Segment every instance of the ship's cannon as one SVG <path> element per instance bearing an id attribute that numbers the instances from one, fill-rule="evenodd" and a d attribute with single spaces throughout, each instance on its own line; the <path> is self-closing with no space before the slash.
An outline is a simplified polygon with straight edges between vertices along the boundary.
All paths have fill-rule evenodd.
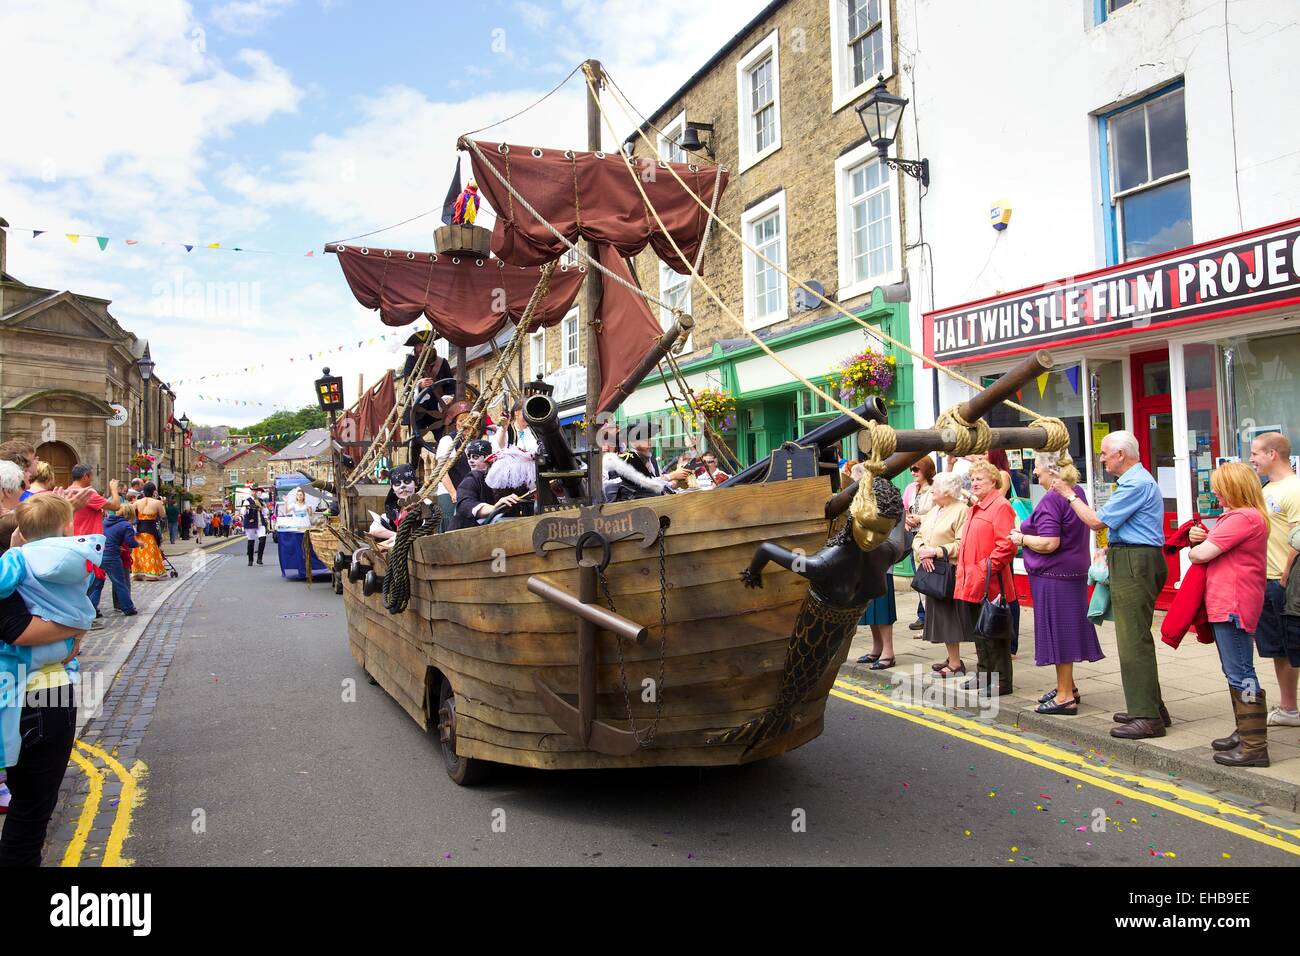
<path id="1" fill-rule="evenodd" d="M 551 489 L 551 481 L 559 481 L 569 499 L 574 502 L 582 500 L 584 495 L 583 479 L 586 473 L 561 432 L 555 403 L 548 395 L 534 394 L 526 399 L 523 409 L 525 419 L 537 436 L 539 447 L 536 460 L 537 474 L 537 511 L 545 511 L 558 507 L 560 503 Z"/>
<path id="2" fill-rule="evenodd" d="M 824 450 L 836 445 L 843 439 L 860 430 L 861 426 L 856 419 L 847 414 L 843 414 L 818 426 L 796 440 L 793 444 L 813 452 L 814 461 L 820 461 Z M 783 454 L 784 447 L 771 456 L 744 469 L 718 486 L 727 487 L 763 480 L 776 456 Z M 861 419 L 883 423 L 887 421 L 887 412 L 883 399 L 873 396 L 853 410 Z M 818 473 L 814 470 L 809 474 L 793 475 L 789 477 L 811 477 Z M 839 457 L 837 452 L 834 457 L 837 463 Z"/>

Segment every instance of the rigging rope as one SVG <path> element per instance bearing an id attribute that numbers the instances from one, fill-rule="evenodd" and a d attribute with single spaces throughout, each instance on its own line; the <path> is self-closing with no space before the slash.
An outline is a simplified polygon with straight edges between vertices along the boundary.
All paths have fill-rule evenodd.
<path id="1" fill-rule="evenodd" d="M 711 221 L 715 221 L 748 251 L 757 256 L 787 279 L 823 304 L 850 319 L 881 339 L 887 341 L 925 364 L 937 369 L 978 392 L 982 386 L 965 376 L 919 352 L 875 326 L 865 321 L 789 274 L 783 267 L 752 246 L 728 224 L 714 213 L 698 194 L 694 192 L 668 162 L 668 170 L 690 197 L 708 213 Z M 605 77 L 617 92 L 621 108 L 629 120 L 633 119 L 632 114 L 638 115 L 617 83 L 606 72 Z M 1007 405 L 1035 419 L 1039 417 L 1036 412 L 1019 403 L 1005 399 Z M 588 77 L 589 95 L 593 96 L 602 115 L 613 132 L 611 123 L 594 91 L 590 77 Z M 656 148 L 639 124 L 635 129 L 651 150 Z"/>
<path id="2" fill-rule="evenodd" d="M 510 364 L 521 347 L 532 323 L 532 317 L 549 292 L 552 275 L 558 260 L 551 260 L 542 267 L 540 278 L 507 346 L 499 355 L 496 365 L 484 383 L 483 388 L 473 405 L 468 419 L 459 431 L 452 451 L 442 462 L 436 465 L 431 475 L 420 489 L 409 500 L 420 501 L 433 492 L 462 452 L 471 435 L 479 434 L 485 411 L 498 397 Z"/>
<path id="3" fill-rule="evenodd" d="M 431 357 L 435 352 L 431 340 L 417 358 L 411 374 L 404 380 L 401 395 L 395 402 L 362 459 L 345 481 L 345 485 L 348 489 L 355 487 L 378 457 L 381 448 L 387 448 L 390 440 L 389 432 L 396 424 L 402 410 L 409 406 L 414 394 L 416 385 L 420 380 Z"/>

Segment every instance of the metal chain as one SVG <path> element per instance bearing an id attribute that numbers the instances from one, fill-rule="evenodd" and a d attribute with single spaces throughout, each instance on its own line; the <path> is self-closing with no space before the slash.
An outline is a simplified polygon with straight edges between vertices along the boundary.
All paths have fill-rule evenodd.
<path id="1" fill-rule="evenodd" d="M 661 531 L 659 538 L 659 566 L 661 614 L 660 629 L 659 675 L 655 690 L 655 715 L 652 722 L 639 733 L 631 705 L 625 660 L 622 647 L 622 639 L 616 636 L 615 640 L 620 680 L 629 724 L 629 732 L 633 734 L 642 748 L 648 748 L 656 738 L 659 724 L 661 719 L 666 666 L 666 638 L 667 630 L 665 536 Z M 617 614 L 617 610 L 603 569 L 597 569 L 598 579 L 607 604 L 611 612 Z"/>

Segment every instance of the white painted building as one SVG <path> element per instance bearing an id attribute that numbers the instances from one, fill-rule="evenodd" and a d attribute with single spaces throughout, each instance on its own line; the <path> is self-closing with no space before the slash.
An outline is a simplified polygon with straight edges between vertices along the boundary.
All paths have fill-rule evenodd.
<path id="1" fill-rule="evenodd" d="M 935 0 L 896 0 L 900 92 L 911 100 L 891 156 L 930 160 L 931 184 L 923 199 L 914 179 L 904 188 L 907 245 L 926 242 L 906 257 L 912 289 L 912 340 L 974 379 L 1000 373 L 1036 346 L 1049 348 L 1057 371 L 1023 391 L 1023 404 L 1067 421 L 1089 499 L 1104 500 L 1110 489 L 1096 459 L 1095 444 L 1105 431 L 1125 428 L 1137 434 L 1146 464 L 1165 489 L 1169 522 L 1216 512 L 1207 477 L 1218 457 L 1239 455 L 1258 431 L 1280 427 L 1300 446 L 1300 124 L 1292 97 L 1300 84 L 1300 0 L 1009 0 L 980 4 Z M 932 371 L 916 369 L 917 423 L 931 420 Z M 969 391 L 941 374 L 937 405 L 946 409 Z M 1010 206 L 1008 228 L 994 231 L 990 210 Z M 993 424 L 1015 424 L 1021 418 L 1005 407 Z"/>

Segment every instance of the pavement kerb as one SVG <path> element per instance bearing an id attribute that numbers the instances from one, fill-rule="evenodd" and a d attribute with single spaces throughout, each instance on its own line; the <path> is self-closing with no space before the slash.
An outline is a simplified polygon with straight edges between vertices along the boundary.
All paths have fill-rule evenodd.
<path id="1" fill-rule="evenodd" d="M 1054 745 L 1073 751 L 1092 748 L 1135 769 L 1157 772 L 1164 779 L 1171 772 L 1183 781 L 1194 781 L 1212 789 L 1221 799 L 1248 807 L 1265 805 L 1290 812 L 1300 812 L 1300 787 L 1244 770 L 1225 769 L 1207 759 L 1203 762 L 1170 750 L 1112 737 L 1105 731 L 1070 722 L 1070 718 L 1054 717 L 1038 714 L 1020 700 L 1003 698 L 998 716 L 991 722 L 1011 731 L 1043 736 Z M 846 661 L 839 669 L 839 676 L 887 693 L 896 687 L 889 670 L 873 671 L 867 666 Z M 964 717 L 978 717 L 975 711 L 958 708 L 953 712 Z"/>
<path id="2" fill-rule="evenodd" d="M 169 579 L 165 588 L 146 610 L 142 611 L 134 620 L 114 649 L 113 653 L 102 666 L 102 673 L 106 675 L 102 698 L 93 712 L 83 707 L 78 709 L 76 733 L 79 737 L 89 722 L 102 712 L 104 699 L 106 699 L 120 669 L 134 649 L 145 629 L 185 580 L 182 573 L 175 578 Z M 188 551 L 187 555 L 197 552 L 207 555 L 246 540 L 241 537 L 222 541 L 215 545 Z M 180 555 L 171 555 L 169 559 Z"/>

